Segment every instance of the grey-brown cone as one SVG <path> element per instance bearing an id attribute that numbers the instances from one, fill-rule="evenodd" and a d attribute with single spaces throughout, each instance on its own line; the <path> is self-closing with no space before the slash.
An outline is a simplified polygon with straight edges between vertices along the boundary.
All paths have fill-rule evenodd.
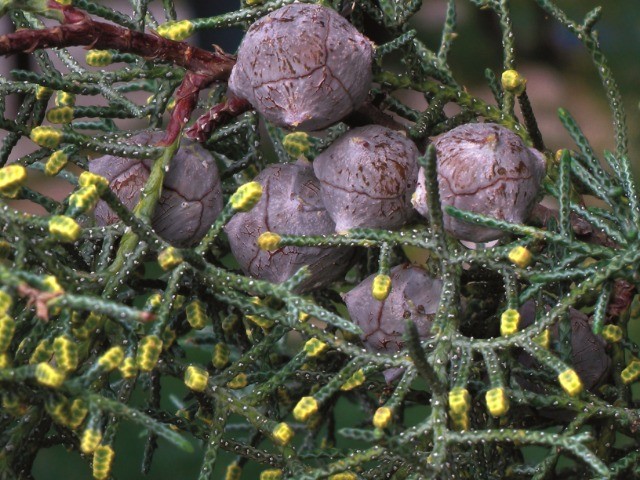
<path id="1" fill-rule="evenodd" d="M 173 245 L 180 247 L 193 245 L 202 239 L 224 206 L 219 172 L 214 159 L 210 153 L 197 143 L 183 138 L 179 147 L 171 162 L 169 170 L 165 175 L 162 193 L 152 219 L 152 227 L 159 236 Z M 107 155 L 95 159 L 89 163 L 89 170 L 108 179 L 111 189 L 128 209 L 132 210 L 139 201 L 141 191 L 149 176 L 154 160 L 143 160 Z M 120 220 L 104 201 L 100 201 L 95 210 L 95 217 L 98 225 L 110 225 Z M 163 132 L 144 132 L 131 138 L 131 143 L 151 145 L 162 137 Z"/>
<path id="2" fill-rule="evenodd" d="M 259 112 L 276 125 L 306 131 L 322 129 L 340 120 L 362 104 L 368 94 L 372 76 L 371 69 L 373 50 L 370 41 L 356 30 L 350 23 L 333 10 L 324 6 L 308 4 L 291 4 L 283 7 L 260 19 L 249 28 L 238 50 L 237 62 L 232 71 L 229 81 L 230 91 L 235 95 L 246 100 Z"/>
<path id="3" fill-rule="evenodd" d="M 338 247 L 304 247 L 286 246 L 273 251 L 264 251 L 259 248 L 256 242 L 261 233 L 268 231 L 280 234 L 303 235 L 321 235 L 334 233 L 334 224 L 323 205 L 319 192 L 320 188 L 309 163 L 305 161 L 299 161 L 294 164 L 278 164 L 268 166 L 254 179 L 264 187 L 261 199 L 249 212 L 237 213 L 225 227 L 229 240 L 232 253 L 246 274 L 276 283 L 280 283 L 290 278 L 301 266 L 309 266 L 310 275 L 296 290 L 300 292 L 327 284 L 340 277 L 346 270 L 353 252 L 352 248 Z"/>
<path id="4" fill-rule="evenodd" d="M 512 223 L 523 223 L 535 205 L 540 185 L 545 173 L 545 158 L 538 150 L 526 147 L 521 138 L 507 128 L 491 123 L 462 125 L 438 137 L 434 142 L 437 154 L 437 167 L 441 204 L 476 213 Z M 444 228 L 457 239 L 475 242 L 485 242 L 498 239 L 503 235 L 502 231 L 468 223 L 444 214 Z M 412 203 L 418 212 L 428 218 L 427 194 L 424 169 L 420 168 L 418 184 Z"/>

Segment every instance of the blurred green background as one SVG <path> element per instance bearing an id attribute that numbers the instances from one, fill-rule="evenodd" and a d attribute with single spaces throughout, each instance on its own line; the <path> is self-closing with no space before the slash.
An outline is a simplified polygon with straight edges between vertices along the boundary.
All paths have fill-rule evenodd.
<path id="1" fill-rule="evenodd" d="M 581 43 L 555 20 L 546 16 L 534 0 L 512 0 L 511 5 L 516 52 L 516 67 L 528 80 L 527 89 L 547 147 L 553 149 L 575 147 L 557 118 L 557 108 L 567 108 L 577 120 L 599 154 L 605 149 L 614 149 L 611 115 L 596 70 Z M 574 20 L 582 20 L 587 13 L 598 5 L 602 5 L 602 18 L 595 28 L 599 31 L 601 44 L 621 90 L 629 124 L 629 134 L 632 158 L 637 159 L 634 163 L 640 168 L 640 139 L 638 102 L 640 98 L 638 83 L 640 72 L 640 5 L 637 0 L 620 0 L 604 2 L 593 0 L 556 0 L 557 4 Z M 479 9 L 467 1 L 458 1 L 459 36 L 454 43 L 450 58 L 454 75 L 476 95 L 492 100 L 484 79 L 484 70 L 489 67 L 499 76 L 502 70 L 500 31 L 496 17 L 492 12 Z M 431 47 L 437 46 L 446 2 L 427 0 L 413 22 Z"/>
<path id="2" fill-rule="evenodd" d="M 573 143 L 564 132 L 556 116 L 557 107 L 567 108 L 581 125 L 597 152 L 613 148 L 613 139 L 611 117 L 594 68 L 581 44 L 552 19 L 547 19 L 533 0 L 513 0 L 512 8 L 516 46 L 517 67 L 528 79 L 528 92 L 548 148 L 573 147 Z M 638 110 L 640 66 L 640 11 L 637 0 L 604 1 L 602 19 L 598 26 L 602 45 L 621 88 L 630 128 L 631 154 L 636 166 L 640 165 L 640 139 Z M 459 34 L 452 51 L 451 63 L 455 76 L 475 95 L 492 99 L 484 81 L 484 68 L 492 68 L 498 75 L 501 71 L 500 33 L 495 15 L 477 8 L 467 1 L 458 1 Z M 158 480 L 197 479 L 203 450 L 194 442 L 195 452 L 190 454 L 179 451 L 160 440 L 149 478 Z M 91 478 L 89 466 L 78 454 L 58 447 L 44 450 L 38 456 L 33 474 L 37 480 L 50 480 Z M 145 431 L 125 422 L 118 433 L 115 448 L 114 478 L 125 480 L 143 478 L 140 472 Z M 442 0 L 425 0 L 423 7 L 411 22 L 431 48 L 437 48 L 446 2 Z M 236 8 L 233 1 L 201 2 L 182 2 L 181 15 L 209 16 Z M 202 47 L 216 43 L 232 51 L 242 35 L 236 29 L 200 36 Z M 558 0 L 558 4 L 573 18 L 581 18 L 599 3 L 594 0 Z M 169 385 L 163 384 L 163 406 L 170 410 L 178 409 L 171 397 L 178 399 L 187 392 L 177 381 Z M 357 424 L 362 419 L 357 406 L 341 403 L 337 411 L 344 426 Z M 224 478 L 223 470 L 235 457 L 226 453 L 221 455 L 215 478 Z M 257 479 L 259 469 L 250 465 L 245 471 L 243 479 Z M 206 362 L 209 352 L 190 352 Z M 144 396 L 138 391 L 135 396 L 138 405 L 144 405 Z M 530 450 L 532 463 L 542 453 Z M 640 338 L 640 326 L 636 325 L 635 338 Z M 111 7 L 118 9 L 118 2 L 108 2 Z M 418 419 L 425 411 L 413 413 Z M 122 1 L 123 12 L 130 8 Z M 415 98 L 416 105 L 420 105 L 421 98 Z"/>

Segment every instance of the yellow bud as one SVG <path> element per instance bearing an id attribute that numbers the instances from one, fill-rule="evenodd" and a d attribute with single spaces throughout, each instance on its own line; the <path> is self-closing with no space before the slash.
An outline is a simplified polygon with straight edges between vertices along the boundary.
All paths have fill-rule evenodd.
<path id="1" fill-rule="evenodd" d="M 247 376 L 245 373 L 240 373 L 227 383 L 227 386 L 232 389 L 240 389 L 244 388 L 248 385 L 248 381 Z"/>
<path id="2" fill-rule="evenodd" d="M 240 479 L 242 475 L 242 469 L 236 462 L 230 464 L 227 468 L 225 476 L 225 480 L 240 480 Z"/>
<path id="3" fill-rule="evenodd" d="M 204 304 L 199 300 L 195 298 L 186 308 L 186 319 L 189 324 L 193 329 L 200 330 L 204 328 L 208 322 L 208 318 L 206 312 L 206 308 Z"/>
<path id="4" fill-rule="evenodd" d="M 269 469 L 261 472 L 259 479 L 262 480 L 281 480 L 283 477 L 283 471 L 280 469 Z"/>
<path id="5" fill-rule="evenodd" d="M 387 407 L 379 407 L 376 411 L 373 418 L 373 425 L 377 428 L 383 429 L 387 427 L 391 423 L 392 419 L 392 410 Z"/>
<path id="6" fill-rule="evenodd" d="M 64 150 L 57 150 L 51 155 L 45 164 L 44 171 L 46 175 L 51 176 L 57 175 L 66 165 L 68 162 L 68 156 Z"/>
<path id="7" fill-rule="evenodd" d="M 534 343 L 535 342 L 542 347 L 546 349 L 549 349 L 550 345 L 550 332 L 548 328 L 544 330 L 539 334 L 533 338 Z"/>
<path id="8" fill-rule="evenodd" d="M 12 297 L 5 291 L 4 290 L 0 290 L 0 315 L 7 314 L 12 305 L 13 301 Z"/>
<path id="9" fill-rule="evenodd" d="M 86 63 L 90 66 L 97 67 L 101 67 L 110 65 L 113 61 L 113 57 L 112 53 L 108 50 L 90 50 L 86 55 Z"/>
<path id="10" fill-rule="evenodd" d="M 162 298 L 162 295 L 159 293 L 154 293 L 148 297 L 145 303 L 144 309 L 148 311 L 154 311 L 160 306 Z"/>
<path id="11" fill-rule="evenodd" d="M 57 91 L 55 101 L 56 106 L 61 107 L 70 107 L 75 105 L 76 96 L 72 93 L 59 90 L 61 91 Z"/>
<path id="12" fill-rule="evenodd" d="M 277 425 L 272 432 L 273 437 L 277 444 L 284 446 L 288 445 L 292 438 L 294 437 L 295 433 L 291 427 L 285 422 L 282 422 Z"/>
<path id="13" fill-rule="evenodd" d="M 250 299 L 252 304 L 258 306 L 267 306 L 268 302 L 268 300 L 267 299 L 263 299 L 257 296 L 254 296 Z"/>
<path id="14" fill-rule="evenodd" d="M 507 413 L 509 409 L 509 400 L 503 388 L 499 387 L 494 388 L 486 392 L 485 397 L 486 402 L 487 406 L 489 412 L 492 416 L 497 417 L 501 416 Z"/>
<path id="15" fill-rule="evenodd" d="M 354 473 L 346 471 L 348 472 L 343 472 L 335 474 L 329 476 L 329 480 L 357 480 L 357 476 Z"/>
<path id="16" fill-rule="evenodd" d="M 93 456 L 93 477 L 97 480 L 105 480 L 109 478 L 112 464 L 115 453 L 110 446 L 100 446 L 95 449 Z"/>
<path id="17" fill-rule="evenodd" d="M 65 379 L 65 375 L 47 363 L 42 362 L 37 365 L 35 371 L 35 377 L 37 382 L 45 386 L 53 388 L 57 388 L 61 386 Z"/>
<path id="18" fill-rule="evenodd" d="M 21 191 L 21 186 L 17 186 L 15 187 L 3 189 L 0 189 L 0 197 L 8 199 L 17 199 Z"/>
<path id="19" fill-rule="evenodd" d="M 8 353 L 1 353 L 0 356 L 0 370 L 8 368 L 12 367 L 11 366 L 11 358 Z"/>
<path id="20" fill-rule="evenodd" d="M 39 85 L 36 88 L 35 95 L 37 100 L 41 100 L 50 95 L 53 93 L 53 90 L 47 87 L 46 87 Z"/>
<path id="21" fill-rule="evenodd" d="M 230 352 L 229 348 L 226 343 L 222 342 L 218 342 L 214 347 L 212 362 L 213 366 L 217 369 L 222 369 L 228 364 Z"/>
<path id="22" fill-rule="evenodd" d="M 69 337 L 63 335 L 56 338 L 53 343 L 53 347 L 57 364 L 60 369 L 66 373 L 75 370 L 78 365 L 78 349 L 77 344 L 72 341 Z"/>
<path id="23" fill-rule="evenodd" d="M 87 187 L 91 185 L 95 186 L 100 196 L 103 193 L 108 189 L 109 185 L 108 181 L 105 177 L 88 171 L 84 171 L 79 177 L 78 182 L 80 187 Z"/>
<path id="24" fill-rule="evenodd" d="M 78 311 L 72 311 L 69 323 L 70 324 L 72 328 L 77 327 L 85 323 L 85 321 L 82 314 Z"/>
<path id="25" fill-rule="evenodd" d="M 555 152 L 554 156 L 554 160 L 557 162 L 555 163 L 559 163 L 563 155 L 564 155 L 565 149 L 559 149 Z"/>
<path id="26" fill-rule="evenodd" d="M 507 70 L 502 73 L 501 82 L 503 87 L 505 91 L 513 93 L 518 96 L 522 94 L 525 90 L 526 86 L 526 79 L 519 74 L 516 70 Z"/>
<path id="27" fill-rule="evenodd" d="M 89 338 L 97 329 L 103 325 L 104 321 L 104 317 L 98 314 L 91 312 L 88 316 L 84 322 L 84 324 L 80 325 L 76 328 L 72 329 L 72 331 L 75 337 L 80 340 L 85 340 Z"/>
<path id="28" fill-rule="evenodd" d="M 530 250 L 523 246 L 514 247 L 509 253 L 508 257 L 510 261 L 520 268 L 525 268 L 531 264 L 532 260 L 532 254 Z"/>
<path id="29" fill-rule="evenodd" d="M 65 106 L 61 107 L 56 107 L 51 109 L 47 112 L 46 117 L 48 121 L 54 124 L 68 124 L 73 120 L 74 116 L 74 111 L 73 107 Z"/>
<path id="30" fill-rule="evenodd" d="M 132 357 L 126 357 L 123 361 L 118 368 L 123 378 L 129 379 L 134 377 L 137 373 L 137 365 L 136 360 Z"/>
<path id="31" fill-rule="evenodd" d="M 182 20 L 178 21 L 173 21 L 160 25 L 157 30 L 157 33 L 161 36 L 168 39 L 176 41 L 181 41 L 191 36 L 194 30 L 194 26 L 192 22 L 188 20 Z"/>
<path id="32" fill-rule="evenodd" d="M 450 415 L 452 427 L 456 430 L 460 431 L 463 430 L 469 430 L 470 424 L 469 417 L 466 412 L 461 414 L 455 415 Z"/>
<path id="33" fill-rule="evenodd" d="M 287 154 L 294 158 L 297 158 L 306 154 L 309 150 L 311 145 L 310 143 L 308 134 L 305 132 L 294 132 L 288 134 L 283 138 L 282 143 L 283 147 Z"/>
<path id="34" fill-rule="evenodd" d="M 183 262 L 183 258 L 177 249 L 173 247 L 169 247 L 164 250 L 158 255 L 158 262 L 163 270 L 167 271 L 173 269 Z"/>
<path id="35" fill-rule="evenodd" d="M 384 301 L 388 296 L 391 290 L 391 279 L 388 275 L 384 274 L 379 274 L 374 277 L 372 284 L 372 294 L 373 298 L 379 301 Z"/>
<path id="36" fill-rule="evenodd" d="M 14 319 L 6 314 L 0 316 L 0 353 L 3 353 L 7 351 L 13 338 L 15 332 L 16 324 Z"/>
<path id="37" fill-rule="evenodd" d="M 363 369 L 359 369 L 341 386 L 340 390 L 345 391 L 349 391 L 358 387 L 363 384 L 366 379 Z"/>
<path id="38" fill-rule="evenodd" d="M 10 191 L 23 185 L 27 178 L 26 168 L 21 165 L 13 164 L 0 168 L 0 190 L 5 191 Z"/>
<path id="39" fill-rule="evenodd" d="M 508 309 L 501 314 L 501 321 L 500 330 L 502 336 L 506 336 L 511 335 L 518 331 L 520 320 L 520 314 L 517 310 L 513 309 Z"/>
<path id="40" fill-rule="evenodd" d="M 275 321 L 262 316 L 256 315 L 246 315 L 246 318 L 260 327 L 265 330 L 267 330 L 271 328 L 275 323 Z"/>
<path id="41" fill-rule="evenodd" d="M 107 371 L 111 371 L 119 367 L 122 362 L 123 362 L 125 354 L 123 348 L 118 346 L 115 346 L 106 351 L 98 360 L 98 364 L 103 370 Z"/>
<path id="42" fill-rule="evenodd" d="M 55 401 L 50 398 L 45 404 L 45 409 L 49 415 L 55 422 L 66 426 L 69 418 L 68 413 L 68 406 L 66 400 Z"/>
<path id="43" fill-rule="evenodd" d="M 295 407 L 293 411 L 294 418 L 299 421 L 305 421 L 313 415 L 318 412 L 319 406 L 317 401 L 314 397 L 306 396 L 301 398 Z"/>
<path id="44" fill-rule="evenodd" d="M 99 194 L 96 185 L 90 185 L 81 188 L 69 196 L 68 202 L 70 210 L 74 213 L 85 213 L 94 209 L 98 202 L 99 198 Z"/>
<path id="45" fill-rule="evenodd" d="M 157 335 L 148 335 L 141 339 L 138 346 L 137 359 L 137 365 L 141 371 L 151 371 L 156 365 L 162 350 L 163 342 Z"/>
<path id="46" fill-rule="evenodd" d="M 50 127 L 40 126 L 33 129 L 30 134 L 30 138 L 37 144 L 42 147 L 53 149 L 57 148 L 63 140 L 63 132 L 57 129 Z"/>
<path id="47" fill-rule="evenodd" d="M 262 185 L 254 181 L 245 184 L 239 187 L 229 200 L 231 206 L 234 210 L 244 212 L 251 210 L 259 201 L 262 195 Z"/>
<path id="48" fill-rule="evenodd" d="M 608 342 L 613 343 L 619 342 L 623 336 L 623 331 L 618 325 L 608 324 L 603 327 L 602 333 L 602 337 L 606 339 Z"/>
<path id="49" fill-rule="evenodd" d="M 185 385 L 191 390 L 199 392 L 203 392 L 206 388 L 208 384 L 209 377 L 209 373 L 205 370 L 194 366 L 189 366 L 186 370 L 184 380 Z"/>
<path id="50" fill-rule="evenodd" d="M 621 371 L 621 378 L 624 384 L 628 384 L 636 381 L 640 376 L 640 360 L 634 358 L 627 366 L 624 370 Z"/>
<path id="51" fill-rule="evenodd" d="M 73 218 L 62 215 L 55 215 L 50 218 L 49 223 L 49 232 L 54 238 L 62 242 L 75 242 L 80 236 L 81 232 L 81 228 L 77 222 Z"/>
<path id="52" fill-rule="evenodd" d="M 583 385 L 580 378 L 576 372 L 572 369 L 568 369 L 558 375 L 558 380 L 561 386 L 565 391 L 568 395 L 573 396 L 580 394 L 583 389 Z"/>
<path id="53" fill-rule="evenodd" d="M 305 343 L 304 349 L 307 355 L 311 357 L 315 357 L 321 355 L 324 351 L 328 349 L 328 345 L 321 341 L 316 338 L 312 338 Z"/>
<path id="54" fill-rule="evenodd" d="M 102 439 L 102 432 L 99 430 L 88 428 L 83 432 L 80 444 L 81 451 L 85 454 L 89 454 L 94 452 L 99 445 Z"/>
<path id="55" fill-rule="evenodd" d="M 257 242 L 258 247 L 263 250 L 270 251 L 275 250 L 279 248 L 279 244 L 281 240 L 281 236 L 276 233 L 272 232 L 264 232 L 258 237 Z"/>
<path id="56" fill-rule="evenodd" d="M 455 387 L 450 391 L 448 396 L 449 404 L 449 410 L 452 415 L 458 414 L 464 414 L 468 412 L 470 408 L 470 396 L 468 390 L 465 388 L 459 387 Z"/>
<path id="57" fill-rule="evenodd" d="M 29 365 L 38 364 L 42 362 L 46 362 L 50 359 L 53 354 L 53 349 L 52 342 L 48 339 L 43 339 L 38 343 L 31 356 L 29 360 Z"/>
<path id="58" fill-rule="evenodd" d="M 86 417 L 88 413 L 88 409 L 82 399 L 78 398 L 71 403 L 69 409 L 69 413 L 68 426 L 72 429 L 76 429 L 80 427 Z"/>
<path id="59" fill-rule="evenodd" d="M 176 100 L 177 99 L 173 98 L 167 103 L 166 110 L 168 110 L 169 111 L 174 109 L 176 104 Z"/>
<path id="60" fill-rule="evenodd" d="M 64 293 L 64 290 L 59 283 L 56 277 L 52 275 L 49 275 L 44 278 L 42 282 L 47 290 L 52 293 Z"/>

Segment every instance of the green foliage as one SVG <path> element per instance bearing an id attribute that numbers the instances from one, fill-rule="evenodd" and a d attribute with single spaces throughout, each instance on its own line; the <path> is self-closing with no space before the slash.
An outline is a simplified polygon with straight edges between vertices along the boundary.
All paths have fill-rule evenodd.
<path id="1" fill-rule="evenodd" d="M 502 72 L 484 72 L 496 104 L 480 100 L 458 83 L 447 62 L 456 34 L 456 1 L 449 1 L 440 44 L 434 49 L 424 44 L 407 22 L 423 5 L 418 1 L 367 0 L 327 2 L 367 35 L 386 39 L 376 49 L 372 106 L 405 119 L 409 137 L 423 147 L 430 218 L 398 231 L 359 229 L 328 236 L 278 235 L 263 239 L 266 246 L 351 246 L 357 249 L 356 261 L 344 280 L 302 296 L 295 291 L 308 273 L 304 268 L 279 286 L 238 272 L 221 229 L 236 212 L 251 209 L 263 190 L 251 179 L 268 164 L 303 155 L 311 160 L 347 129 L 347 123 L 329 128 L 325 137 L 293 135 L 269 123 L 262 135 L 257 112 L 229 106 L 227 124 L 216 124 L 204 144 L 219 164 L 227 204 L 205 237 L 193 248 L 178 249 L 159 238 L 149 225 L 168 169 L 188 119 L 179 118 L 194 91 L 184 93 L 194 78 L 190 59 L 170 55 L 194 31 L 242 26 L 291 1 L 245 2 L 239 11 L 177 23 L 172 0 L 163 0 L 166 19 L 154 19 L 145 0 L 135 1 L 132 17 L 89 0 L 73 0 L 64 8 L 52 1 L 1 1 L 0 8 L 22 33 L 0 39 L 0 54 L 29 52 L 39 71 L 16 70 L 0 81 L 0 126 L 4 131 L 0 154 L 0 178 L 0 478 L 28 478 L 40 450 L 57 445 L 79 452 L 98 478 L 108 478 L 112 462 L 130 454 L 114 446 L 126 423 L 146 431 L 142 471 L 151 469 L 159 438 L 188 453 L 196 442 L 204 448 L 199 479 L 235 478 L 247 464 L 265 471 L 263 478 L 317 479 L 528 478 L 611 478 L 640 474 L 639 453 L 640 403 L 629 387 L 640 378 L 639 347 L 627 334 L 640 320 L 636 289 L 640 282 L 640 205 L 628 158 L 625 117 L 618 89 L 599 44 L 595 26 L 601 10 L 588 12 L 582 21 L 573 21 L 550 0 L 534 2 L 579 39 L 590 54 L 612 111 L 616 149 L 599 157 L 570 113 L 560 107 L 559 118 L 576 144 L 548 157 L 544 192 L 557 201 L 558 211 L 535 217 L 529 225 L 518 225 L 447 206 L 447 215 L 508 233 L 494 245 L 470 250 L 445 233 L 438 189 L 436 153 L 427 138 L 472 121 L 496 122 L 514 131 L 530 146 L 545 150 L 523 79 L 514 87 L 501 85 Z M 373 273 L 378 273 L 377 299 L 387 299 L 389 268 L 415 257 L 444 284 L 430 339 L 420 340 L 415 324 L 407 322 L 404 350 L 393 356 L 365 350 L 339 296 Z M 82 12 L 140 35 L 152 29 L 174 40 L 152 54 L 131 42 L 106 47 L 89 41 L 88 61 L 75 57 L 61 44 L 41 41 L 47 31 L 40 16 L 72 24 Z M 141 200 L 131 213 L 98 177 L 82 174 L 93 157 L 104 153 L 155 160 Z M 592 331 L 606 340 L 612 368 L 599 383 L 585 386 L 571 352 L 572 308 L 589 315 Z M 516 69 L 516 58 L 509 0 L 469 0 L 474 6 L 493 11 L 502 31 L 503 72 Z M 73 192 L 60 201 L 34 189 L 30 181 L 39 171 L 66 181 Z M 176 127 L 159 145 L 135 145 L 122 141 L 139 130 L 162 128 Z M 209 96 L 201 95 L 197 105 L 207 111 L 222 101 L 228 69 L 221 69 Z M 100 196 L 122 220 L 107 227 L 95 226 L 91 212 Z M 422 94 L 430 106 L 419 112 L 393 95 L 402 88 Z M 517 311 L 530 298 L 539 302 L 538 316 L 526 327 Z M 47 213 L 38 217 L 18 210 L 17 198 L 39 204 Z M 34 151 L 19 157 L 17 144 L 31 138 Z M 7 98 L 20 98 L 18 112 L 8 119 Z M 386 384 L 383 371 L 401 368 L 399 380 Z M 237 457 L 231 465 L 220 465 L 221 449 Z M 533 462 L 527 453 L 530 446 L 543 446 L 543 453 Z M 229 57 L 202 56 L 203 61 L 228 65 Z M 453 117 L 444 112 L 450 102 L 460 107 Z M 149 33 L 148 41 L 169 42 Z"/>

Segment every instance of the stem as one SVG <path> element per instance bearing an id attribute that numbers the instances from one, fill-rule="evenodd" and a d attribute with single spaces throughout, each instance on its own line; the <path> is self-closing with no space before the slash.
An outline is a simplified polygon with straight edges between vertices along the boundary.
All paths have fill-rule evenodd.
<path id="1" fill-rule="evenodd" d="M 80 10 L 70 6 L 63 6 L 52 0 L 48 8 L 60 10 L 63 15 L 62 25 L 43 29 L 24 29 L 0 37 L 0 55 L 8 55 L 23 52 L 29 53 L 37 49 L 50 48 L 61 48 L 75 46 L 87 46 L 92 49 L 114 49 L 124 53 L 133 53 L 147 58 L 169 62 L 187 69 L 194 73 L 210 77 L 214 80 L 224 80 L 228 77 L 235 62 L 234 58 L 219 49 L 211 52 L 190 45 L 184 42 L 178 42 L 166 39 L 156 34 L 140 32 L 119 26 L 94 20 L 88 15 Z"/>
<path id="2" fill-rule="evenodd" d="M 200 142 L 205 142 L 213 129 L 227 122 L 233 118 L 251 109 L 251 105 L 245 100 L 230 95 L 225 101 L 214 106 L 205 114 L 199 117 L 194 124 L 185 131 L 186 137 L 196 140 Z M 178 110 L 178 104 L 177 106 L 175 112 Z M 176 114 L 174 113 L 172 120 Z"/>
<path id="3" fill-rule="evenodd" d="M 178 139 L 166 148 L 162 155 L 154 164 L 139 203 L 135 207 L 134 212 L 137 217 L 149 222 L 161 193 L 164 177 L 164 173 L 177 149 L 179 145 L 179 135 Z M 138 237 L 135 233 L 127 232 L 122 238 L 116 258 L 108 270 L 107 274 L 110 278 L 121 269 L 126 262 L 129 255 L 135 249 L 139 242 Z M 110 282 L 105 289 L 104 295 L 117 287 Z"/>

